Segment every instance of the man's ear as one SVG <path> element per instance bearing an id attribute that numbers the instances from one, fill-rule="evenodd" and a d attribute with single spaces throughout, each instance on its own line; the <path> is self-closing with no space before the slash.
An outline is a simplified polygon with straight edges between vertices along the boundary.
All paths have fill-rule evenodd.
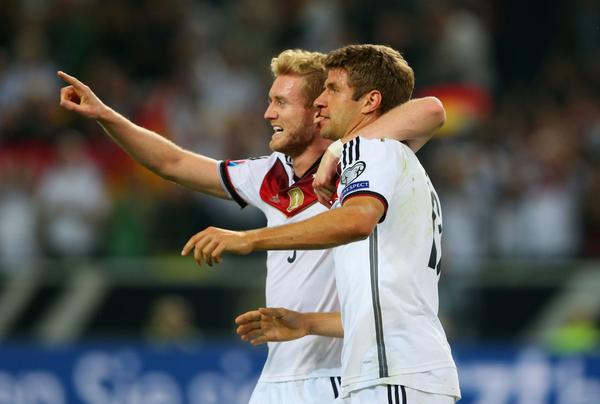
<path id="1" fill-rule="evenodd" d="M 362 97 L 362 104 L 361 113 L 366 114 L 370 114 L 374 112 L 380 108 L 382 100 L 382 94 L 377 90 L 371 90 Z"/>

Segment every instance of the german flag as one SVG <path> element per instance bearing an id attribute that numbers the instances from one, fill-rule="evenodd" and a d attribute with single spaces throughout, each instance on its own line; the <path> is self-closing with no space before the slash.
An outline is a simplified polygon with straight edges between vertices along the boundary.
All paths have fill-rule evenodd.
<path id="1" fill-rule="evenodd" d="M 441 100 L 446 110 L 446 122 L 435 135 L 441 136 L 454 136 L 466 134 L 473 126 L 487 118 L 491 112 L 492 106 L 492 100 L 488 91 L 480 87 L 470 85 L 456 84 L 446 84 L 426 88 L 419 92 L 419 96 L 435 96 Z"/>

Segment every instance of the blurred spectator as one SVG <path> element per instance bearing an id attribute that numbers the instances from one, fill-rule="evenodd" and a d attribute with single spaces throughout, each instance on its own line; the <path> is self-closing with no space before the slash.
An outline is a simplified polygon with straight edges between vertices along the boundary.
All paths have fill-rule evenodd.
<path id="1" fill-rule="evenodd" d="M 595 78 L 597 85 L 600 78 L 600 29 L 597 28 L 600 26 L 600 3 L 594 0 L 578 0 L 573 3 L 573 17 L 571 22 L 574 33 L 575 41 L 575 48 L 580 64 L 582 70 L 586 73 Z"/>
<path id="2" fill-rule="evenodd" d="M 338 0 L 308 0 L 300 3 L 302 8 L 299 10 L 298 23 L 303 30 L 298 39 L 298 46 L 302 48 L 324 52 L 346 45 L 344 36 L 345 30 L 344 24 L 342 18 L 342 3 Z"/>
<path id="3" fill-rule="evenodd" d="M 202 96 L 201 114 L 203 133 L 201 147 L 202 153 L 214 156 L 218 158 L 225 158 L 223 137 L 231 124 L 237 120 L 239 116 L 245 117 L 248 111 L 254 111 L 249 114 L 259 121 L 262 110 L 256 107 L 258 94 L 266 94 L 261 85 L 257 74 L 251 70 L 245 61 L 241 59 L 241 50 L 233 44 L 229 44 L 219 52 L 206 53 L 196 66 L 195 64 L 196 92 Z M 258 100 L 265 100 L 265 95 Z M 244 133 L 239 136 L 249 136 Z"/>
<path id="4" fill-rule="evenodd" d="M 108 104 L 139 123 L 157 131 L 189 149 L 220 158 L 242 158 L 266 153 L 264 138 L 271 132 L 262 120 L 269 72 L 264 63 L 284 47 L 299 46 L 326 51 L 349 41 L 386 43 L 398 47 L 416 69 L 417 91 L 431 88 L 434 96 L 441 89 L 470 89 L 486 96 L 485 104 L 466 125 L 456 118 L 466 106 L 446 97 L 449 120 L 441 136 L 458 136 L 431 142 L 420 155 L 440 194 L 444 208 L 446 264 L 459 265 L 462 270 L 478 271 L 485 257 L 556 257 L 599 256 L 598 163 L 600 159 L 599 40 L 600 6 L 592 0 L 549 4 L 542 9 L 527 2 L 484 3 L 471 0 L 436 0 L 432 2 L 376 0 L 321 1 L 187 1 L 54 0 L 3 3 L 0 9 L 0 145 L 14 144 L 36 138 L 51 147 L 60 132 L 75 128 L 86 134 L 101 132 L 97 125 L 57 111 L 58 81 L 55 77 L 55 65 L 84 77 Z M 76 169 L 66 169 L 63 162 L 43 174 L 36 200 L 21 187 L 18 194 L 43 207 L 43 222 L 25 226 L 40 229 L 47 252 L 58 255 L 88 255 L 106 247 L 110 255 L 137 254 L 156 248 L 165 252 L 175 244 L 172 234 L 219 221 L 236 228 L 257 224 L 253 215 L 237 215 L 234 204 L 200 201 L 143 176 L 141 187 L 152 185 L 145 203 L 139 195 L 125 196 L 124 192 L 107 193 L 101 175 L 91 160 L 81 157 Z M 110 175 L 110 183 L 127 183 L 131 165 L 120 164 L 121 154 L 95 150 L 94 157 Z M 15 209 L 15 184 L 2 203 Z M 176 213 L 179 202 L 194 212 L 194 216 Z M 105 221 L 109 220 L 110 239 L 102 240 Z M 78 208 L 61 208 L 68 199 Z M 66 188 L 57 192 L 52 184 Z"/>
<path id="5" fill-rule="evenodd" d="M 597 351 L 600 347 L 600 328 L 596 325 L 596 320 L 590 310 L 580 307 L 572 312 L 565 322 L 550 333 L 546 342 L 549 348 L 556 353 L 566 355 L 574 355 L 588 353 Z"/>
<path id="6" fill-rule="evenodd" d="M 43 27 L 33 24 L 27 24 L 17 34 L 12 45 L 12 53 L 13 59 L 4 73 L 0 69 L 0 123 L 10 133 L 0 130 L 6 134 L 19 135 L 23 137 L 40 136 L 46 135 L 52 126 L 47 107 L 50 101 L 55 102 L 59 87 L 54 75 L 56 69 L 51 60 L 47 59 L 45 37 L 42 32 Z M 33 115 L 39 115 L 39 119 L 31 119 Z"/>
<path id="7" fill-rule="evenodd" d="M 29 100 L 55 100 L 58 85 L 54 77 L 55 68 L 51 60 L 47 59 L 45 38 L 42 32 L 43 27 L 31 24 L 23 28 L 14 39 L 13 50 L 14 59 L 5 75 L 0 91 L 2 104 L 5 108 L 11 107 L 16 108 Z"/>
<path id="8" fill-rule="evenodd" d="M 481 177 L 485 172 L 476 149 L 455 144 L 447 144 L 435 151 L 432 171 L 438 178 L 436 185 L 441 201 L 444 227 L 443 232 L 442 246 L 444 265 L 457 270 L 467 272 L 473 272 L 479 267 L 481 260 L 489 250 L 489 236 L 482 225 L 486 215 L 489 215 L 490 197 L 481 181 Z"/>
<path id="9" fill-rule="evenodd" d="M 148 228 L 149 237 L 151 241 L 151 249 L 153 254 L 168 254 L 181 250 L 188 238 L 210 224 L 209 217 L 215 213 L 208 210 L 204 210 L 202 204 L 195 199 L 193 193 L 178 185 L 168 184 L 168 189 L 164 196 L 156 201 L 152 214 Z"/>
<path id="10" fill-rule="evenodd" d="M 32 170 L 26 161 L 8 159 L 2 162 L 0 172 L 0 268 L 9 271 L 15 270 L 27 265 L 29 261 L 41 255 L 38 237 L 38 204 L 32 196 L 34 183 Z"/>
<path id="11" fill-rule="evenodd" d="M 600 160 L 593 165 L 585 192 L 583 196 L 583 216 L 582 225 L 584 229 L 584 236 L 585 240 L 584 251 L 587 256 L 600 256 Z"/>
<path id="12" fill-rule="evenodd" d="M 116 257 L 144 257 L 151 252 L 151 236 L 150 231 L 152 222 L 151 218 L 156 202 L 155 195 L 151 193 L 146 185 L 141 183 L 140 179 L 128 171 L 124 182 L 114 194 L 111 213 L 107 221 L 106 242 L 105 248 L 107 256 Z"/>
<path id="13" fill-rule="evenodd" d="M 81 257 L 97 253 L 104 223 L 110 204 L 105 188 L 102 176 L 95 164 L 87 155 L 83 141 L 77 134 L 67 133 L 60 136 L 56 144 L 56 162 L 48 170 L 40 181 L 38 195 L 42 210 L 42 221 L 43 237 L 46 248 L 51 255 L 65 257 Z"/>
<path id="14" fill-rule="evenodd" d="M 457 83 L 478 85 L 484 88 L 492 88 L 495 83 L 495 73 L 492 67 L 491 59 L 492 55 L 492 43 L 488 29 L 480 17 L 474 12 L 465 7 L 460 7 L 447 0 L 423 2 L 425 36 L 428 40 L 426 61 L 422 66 L 422 71 L 417 70 L 417 74 L 421 74 L 423 79 L 436 83 Z"/>
<path id="15" fill-rule="evenodd" d="M 186 349 L 190 349 L 201 340 L 201 334 L 194 324 L 194 316 L 193 309 L 189 302 L 180 296 L 172 295 L 167 295 L 158 299 L 150 308 L 148 319 L 144 332 L 145 337 L 148 342 L 156 346 L 172 347 L 176 346 Z"/>
<path id="16" fill-rule="evenodd" d="M 47 26 L 46 31 L 48 39 L 49 50 L 56 62 L 64 71 L 80 71 L 94 50 L 94 33 L 98 30 L 97 19 L 92 18 L 94 11 L 94 5 L 91 1 L 69 0 L 54 0 L 54 6 L 49 8 L 45 18 Z"/>
<path id="17" fill-rule="evenodd" d="M 240 229 L 263 226 L 265 220 L 258 211 L 244 212 L 233 202 L 202 197 L 168 183 L 135 164 L 107 138 L 95 121 L 80 119 L 57 107 L 59 84 L 54 72 L 58 68 L 82 77 L 107 104 L 138 123 L 161 133 L 185 148 L 218 158 L 244 158 L 268 153 L 265 144 L 272 131 L 261 117 L 267 104 L 270 58 L 286 47 L 301 47 L 324 51 L 353 42 L 385 43 L 400 49 L 416 72 L 416 94 L 436 95 L 445 102 L 448 120 L 436 137 L 418 154 L 440 195 L 444 222 L 442 277 L 447 273 L 449 282 L 442 282 L 442 316 L 453 324 L 456 338 L 479 334 L 477 317 L 486 317 L 486 291 L 473 290 L 469 280 L 485 278 L 498 257 L 511 268 L 516 259 L 538 259 L 545 264 L 565 258 L 600 258 L 600 1 L 549 2 L 450 0 L 417 1 L 367 0 L 220 1 L 210 0 L 27 0 L 0 1 L 0 265 L 9 270 L 36 258 L 85 256 L 124 257 L 178 253 L 187 237 L 209 225 Z M 157 341 L 188 340 L 197 336 L 188 302 L 172 296 L 158 303 L 148 327 L 148 337 Z M 590 314 L 583 313 L 557 331 L 551 343 L 560 351 L 587 349 L 598 336 Z M 77 135 L 61 135 L 73 129 L 85 135 L 86 143 Z M 58 155 L 53 165 L 50 149 Z"/>
<path id="18" fill-rule="evenodd" d="M 575 136 L 570 129 L 562 123 L 558 111 L 550 111 L 543 115 L 544 125 L 531 134 L 527 145 L 528 157 L 525 167 L 525 180 L 519 213 L 521 254 L 525 255 L 570 257 L 579 252 L 581 233 L 578 218 L 581 214 L 578 210 L 581 184 L 579 180 L 578 166 L 574 160 L 575 156 L 574 143 L 571 139 Z"/>

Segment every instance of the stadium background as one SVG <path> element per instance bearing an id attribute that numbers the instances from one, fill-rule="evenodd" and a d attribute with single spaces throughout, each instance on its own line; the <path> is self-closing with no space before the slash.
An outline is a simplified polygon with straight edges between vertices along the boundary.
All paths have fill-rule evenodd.
<path id="1" fill-rule="evenodd" d="M 190 235 L 209 225 L 246 229 L 264 224 L 260 212 L 199 195 L 158 179 L 135 164 L 104 135 L 98 125 L 59 109 L 57 68 L 73 74 L 91 86 L 106 103 L 138 123 L 160 133 L 185 147 L 218 159 L 265 155 L 271 130 L 261 117 L 267 104 L 270 58 L 284 48 L 297 47 L 326 51 L 353 42 L 385 43 L 400 49 L 416 71 L 416 95 L 436 95 L 446 104 L 448 123 L 419 154 L 440 195 L 444 214 L 444 231 L 440 313 L 456 355 L 465 403 L 497 404 L 598 403 L 600 395 L 600 3 L 595 0 L 505 1 L 265 0 L 254 1 L 130 0 L 0 0 L 0 403 L 245 403 L 266 353 L 235 341 L 233 319 L 238 313 L 263 304 L 265 256 L 227 257 L 220 268 L 196 268 L 192 260 L 176 254 Z"/>

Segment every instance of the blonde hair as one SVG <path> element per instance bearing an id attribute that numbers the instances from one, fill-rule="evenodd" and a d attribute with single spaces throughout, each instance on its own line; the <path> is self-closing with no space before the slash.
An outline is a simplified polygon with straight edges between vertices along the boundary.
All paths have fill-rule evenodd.
<path id="1" fill-rule="evenodd" d="M 312 106 L 315 99 L 321 94 L 327 75 L 324 63 L 325 55 L 319 52 L 314 52 L 298 49 L 289 49 L 282 52 L 271 60 L 271 71 L 275 79 L 281 75 L 295 75 L 303 77 L 305 84 L 303 89 L 303 93 L 307 101 L 307 107 Z"/>

